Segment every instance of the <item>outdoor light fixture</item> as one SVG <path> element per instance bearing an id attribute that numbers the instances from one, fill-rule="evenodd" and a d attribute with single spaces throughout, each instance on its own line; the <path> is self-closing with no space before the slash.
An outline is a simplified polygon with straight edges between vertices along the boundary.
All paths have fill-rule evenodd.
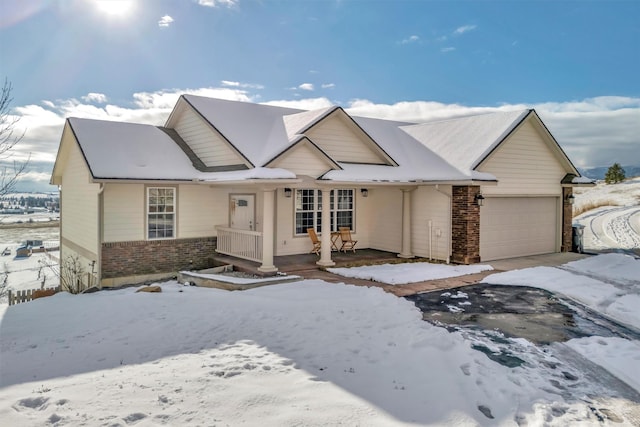
<path id="1" fill-rule="evenodd" d="M 284 188 L 284 196 L 287 198 L 291 198 L 292 194 L 292 189 L 290 188 Z"/>
<path id="2" fill-rule="evenodd" d="M 573 194 L 569 194 L 565 199 L 568 204 L 573 205 L 575 200 L 575 196 Z"/>
<path id="3" fill-rule="evenodd" d="M 361 193 L 363 197 L 368 197 L 368 189 L 364 188 L 361 188 Z"/>
<path id="4" fill-rule="evenodd" d="M 481 193 L 477 193 L 474 198 L 478 206 L 483 206 L 483 202 L 485 198 Z"/>

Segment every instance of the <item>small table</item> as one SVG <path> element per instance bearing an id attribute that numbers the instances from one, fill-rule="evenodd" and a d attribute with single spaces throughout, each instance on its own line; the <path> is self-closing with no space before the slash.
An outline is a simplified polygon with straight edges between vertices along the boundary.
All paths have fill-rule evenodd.
<path id="1" fill-rule="evenodd" d="M 337 251 L 339 250 L 337 244 L 337 242 L 340 237 L 340 232 L 331 232 L 331 249 Z"/>

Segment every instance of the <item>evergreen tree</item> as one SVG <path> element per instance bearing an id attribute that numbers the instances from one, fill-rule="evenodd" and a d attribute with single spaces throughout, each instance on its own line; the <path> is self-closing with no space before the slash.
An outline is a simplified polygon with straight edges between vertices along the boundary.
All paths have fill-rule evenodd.
<path id="1" fill-rule="evenodd" d="M 626 178 L 624 169 L 617 163 L 614 163 L 607 171 L 605 175 L 605 182 L 608 184 L 612 184 L 617 183 L 622 181 Z"/>

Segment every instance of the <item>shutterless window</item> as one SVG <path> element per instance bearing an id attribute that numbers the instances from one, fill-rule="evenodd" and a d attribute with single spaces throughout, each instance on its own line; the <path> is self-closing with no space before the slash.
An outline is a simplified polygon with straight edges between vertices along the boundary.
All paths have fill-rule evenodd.
<path id="1" fill-rule="evenodd" d="M 175 188 L 149 187 L 147 195 L 148 216 L 147 221 L 149 239 L 161 239 L 174 238 L 175 222 Z"/>
<path id="2" fill-rule="evenodd" d="M 322 232 L 321 215 L 322 217 L 322 193 L 320 190 L 308 189 L 297 189 L 295 195 L 295 234 L 306 234 L 308 228 L 313 228 L 318 232 Z M 331 221 L 330 227 L 332 231 L 337 231 L 338 227 L 348 227 L 353 231 L 354 209 L 354 189 L 341 189 L 339 190 L 332 190 L 330 201 L 331 211 L 330 215 Z"/>

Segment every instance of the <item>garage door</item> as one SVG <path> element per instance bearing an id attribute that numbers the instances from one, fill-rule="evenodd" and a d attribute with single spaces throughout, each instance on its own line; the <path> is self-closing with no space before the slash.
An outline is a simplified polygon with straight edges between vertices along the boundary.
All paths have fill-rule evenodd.
<path id="1" fill-rule="evenodd" d="M 557 214 L 557 197 L 524 198 L 486 197 L 480 213 L 480 252 L 481 260 L 484 261 L 522 256 L 556 252 Z"/>

